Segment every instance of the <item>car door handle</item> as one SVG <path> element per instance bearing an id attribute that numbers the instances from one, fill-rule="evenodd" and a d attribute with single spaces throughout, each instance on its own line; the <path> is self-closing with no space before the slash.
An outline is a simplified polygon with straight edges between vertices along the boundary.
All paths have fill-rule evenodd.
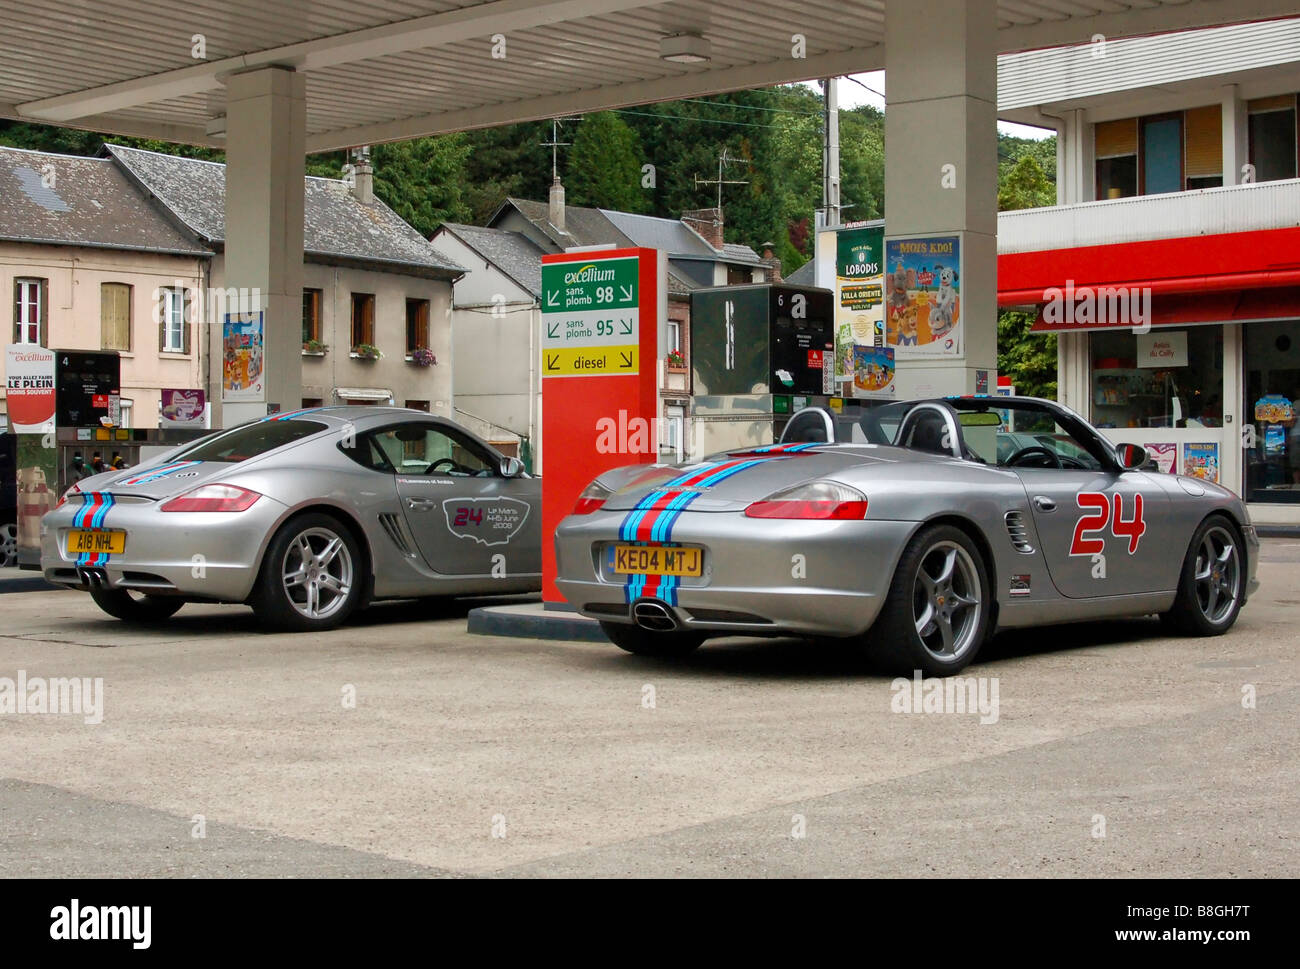
<path id="1" fill-rule="evenodd" d="M 1046 496 L 1039 495 L 1034 497 L 1033 501 L 1036 508 L 1041 511 L 1046 512 L 1050 512 L 1055 510 L 1057 506 L 1054 500 Z"/>
<path id="2" fill-rule="evenodd" d="M 427 511 L 435 507 L 436 503 L 435 499 L 421 498 L 408 498 L 408 507 L 413 511 Z"/>

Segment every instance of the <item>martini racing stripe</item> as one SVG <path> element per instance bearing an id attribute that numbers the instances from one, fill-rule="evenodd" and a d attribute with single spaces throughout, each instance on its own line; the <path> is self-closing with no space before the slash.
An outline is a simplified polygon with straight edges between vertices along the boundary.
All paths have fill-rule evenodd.
<path id="1" fill-rule="evenodd" d="M 279 414 L 270 415 L 262 419 L 263 422 L 270 421 L 281 421 L 293 419 L 307 414 L 316 412 L 325 409 L 324 407 L 315 407 L 313 408 L 305 408 Z"/>
<path id="2" fill-rule="evenodd" d="M 114 503 L 113 495 L 105 492 L 90 492 L 82 495 L 83 505 L 74 515 L 73 524 L 74 528 L 84 528 L 97 529 L 103 526 L 107 513 Z M 76 565 L 102 565 L 108 562 L 108 553 L 97 553 L 93 556 L 86 551 L 78 555 Z"/>
<path id="3" fill-rule="evenodd" d="M 620 528 L 620 538 L 626 541 L 671 542 L 672 527 L 686 508 L 706 489 L 742 472 L 773 459 L 767 457 L 706 464 L 669 481 L 662 487 L 644 497 L 626 517 Z M 625 601 L 629 603 L 646 596 L 662 598 L 671 605 L 676 605 L 676 591 L 680 583 L 680 577 L 636 574 L 628 577 L 624 584 Z"/>
<path id="4" fill-rule="evenodd" d="M 825 442 L 807 442 L 795 444 L 776 444 L 757 447 L 740 453 L 749 454 L 779 454 L 798 453 L 811 448 L 825 446 Z"/>
<path id="5" fill-rule="evenodd" d="M 125 486 L 136 485 L 153 481 L 185 469 L 203 463 L 196 460 L 174 462 L 160 467 L 140 472 L 114 482 L 114 484 Z"/>

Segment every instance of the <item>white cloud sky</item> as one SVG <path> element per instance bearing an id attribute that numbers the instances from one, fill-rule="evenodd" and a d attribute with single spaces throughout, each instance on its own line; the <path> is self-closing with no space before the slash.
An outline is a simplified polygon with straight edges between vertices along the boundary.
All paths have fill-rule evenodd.
<path id="1" fill-rule="evenodd" d="M 864 104 L 868 104 L 883 110 L 885 106 L 885 71 L 878 71 L 854 75 L 841 79 L 838 92 L 841 110 L 851 108 Z M 1041 140 L 1056 134 L 1052 129 L 1029 126 L 1007 122 L 999 121 L 998 126 L 999 131 L 1012 136 Z M 820 85 L 815 82 L 808 82 L 813 89 L 820 91 Z"/>

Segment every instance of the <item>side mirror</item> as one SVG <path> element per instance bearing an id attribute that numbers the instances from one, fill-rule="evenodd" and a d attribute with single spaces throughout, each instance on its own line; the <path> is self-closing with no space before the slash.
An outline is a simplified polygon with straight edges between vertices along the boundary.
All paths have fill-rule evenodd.
<path id="1" fill-rule="evenodd" d="M 499 469 L 502 477 L 509 478 L 518 477 L 523 471 L 523 464 L 518 458 L 512 457 L 503 457 L 500 462 Z"/>
<path id="2" fill-rule="evenodd" d="M 1116 448 L 1116 455 L 1122 470 L 1131 470 L 1139 468 L 1147 462 L 1147 453 L 1144 447 L 1136 444 L 1118 444 Z"/>

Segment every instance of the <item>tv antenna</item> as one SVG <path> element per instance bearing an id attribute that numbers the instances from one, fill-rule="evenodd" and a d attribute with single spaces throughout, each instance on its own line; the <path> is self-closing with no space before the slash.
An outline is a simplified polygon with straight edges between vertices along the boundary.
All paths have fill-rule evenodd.
<path id="1" fill-rule="evenodd" d="M 559 132 L 559 125 L 564 122 L 582 120 L 581 117 L 573 116 L 552 118 L 552 134 L 550 142 L 542 142 L 540 146 L 552 148 L 552 172 L 553 180 L 558 179 L 558 147 L 568 147 L 573 143 L 558 142 Z"/>
<path id="2" fill-rule="evenodd" d="M 724 178 L 724 167 L 728 164 L 744 163 L 742 159 L 736 159 L 728 157 L 727 150 L 724 146 L 719 156 L 718 163 L 718 174 L 716 179 L 703 179 L 696 175 L 695 180 L 696 187 L 704 185 L 717 185 L 717 207 L 720 212 L 722 208 L 722 193 L 724 185 L 738 185 L 749 184 L 748 180 L 728 180 Z"/>

